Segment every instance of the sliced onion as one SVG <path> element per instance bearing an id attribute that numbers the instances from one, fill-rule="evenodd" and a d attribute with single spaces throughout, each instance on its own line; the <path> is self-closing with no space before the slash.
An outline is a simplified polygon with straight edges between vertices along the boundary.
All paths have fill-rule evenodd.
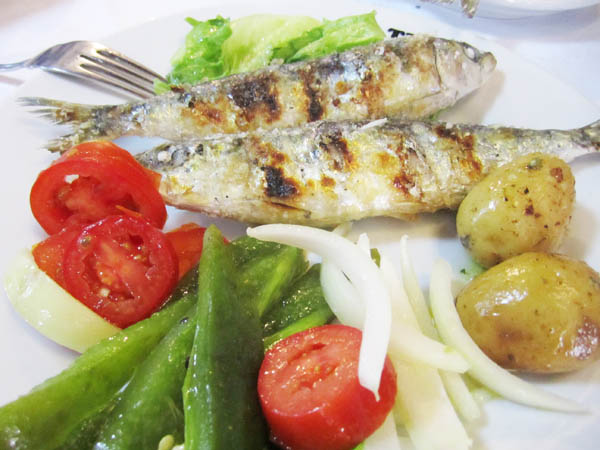
<path id="1" fill-rule="evenodd" d="M 364 323 L 365 311 L 364 303 L 355 288 L 337 266 L 329 261 L 324 259 L 322 262 L 320 278 L 323 291 L 326 301 L 338 320 L 343 324 L 361 329 Z"/>
<path id="2" fill-rule="evenodd" d="M 405 234 L 401 239 L 401 263 L 403 280 L 409 294 L 409 301 L 412 306 L 419 324 L 425 335 L 436 340 L 440 340 L 439 334 L 432 320 L 429 309 L 422 291 L 417 280 L 408 252 L 408 238 Z M 481 416 L 481 410 L 479 405 L 469 390 L 461 376 L 455 372 L 442 370 L 440 373 L 441 378 L 452 404 L 463 419 L 468 422 L 474 421 Z"/>
<path id="3" fill-rule="evenodd" d="M 393 318 L 389 351 L 394 357 L 410 362 L 415 362 L 450 371 L 463 373 L 468 369 L 469 365 L 462 355 L 455 350 L 423 334 L 419 328 L 413 311 L 407 297 L 404 287 L 391 262 L 385 256 L 381 254 L 380 267 L 390 294 Z"/>
<path id="4" fill-rule="evenodd" d="M 405 364 L 394 361 L 394 366 L 396 370 L 398 391 L 395 405 L 395 409 L 402 421 L 405 425 L 411 440 L 417 450 L 466 450 L 471 446 L 471 442 L 462 423 L 459 418 L 448 397 L 438 371 L 432 367 L 416 364 Z"/>
<path id="5" fill-rule="evenodd" d="M 459 353 L 438 341 L 428 338 L 420 331 L 401 282 L 390 262 L 385 256 L 381 255 L 380 270 L 386 283 L 392 306 L 392 325 L 390 337 L 389 352 L 390 356 L 408 362 L 424 364 L 451 371 L 463 373 L 468 369 L 468 363 Z M 326 300 L 332 310 L 340 322 L 346 325 L 362 328 L 364 321 L 364 304 L 354 287 L 338 267 L 328 261 L 323 261 L 321 272 L 321 283 Z M 367 235 L 361 235 L 356 243 L 366 255 L 370 255 L 370 248 Z"/>
<path id="6" fill-rule="evenodd" d="M 370 241 L 368 235 L 365 233 L 361 233 L 358 238 L 356 242 L 356 245 L 364 252 L 366 256 L 371 257 L 370 246 Z"/>
<path id="7" fill-rule="evenodd" d="M 296 246 L 320 255 L 325 260 L 329 260 L 346 274 L 364 302 L 365 315 L 359 362 L 358 375 L 360 384 L 370 390 L 379 398 L 378 393 L 381 375 L 387 352 L 391 326 L 391 309 L 389 296 L 383 278 L 376 264 L 353 243 L 334 233 L 310 227 L 297 225 L 271 224 L 248 229 L 246 234 L 255 238 Z"/>
<path id="8" fill-rule="evenodd" d="M 71 295 L 38 267 L 29 249 L 23 249 L 16 256 L 7 269 L 4 280 L 4 286 L 8 297 L 14 309 L 20 314 L 22 318 L 39 332 L 59 344 L 81 353 L 98 342 L 119 332 L 119 328 L 108 322 Z"/>
<path id="9" fill-rule="evenodd" d="M 418 450 L 466 450 L 471 446 L 471 442 L 449 398 L 439 372 L 433 367 L 417 363 L 409 363 L 393 358 L 394 365 L 396 369 L 398 393 L 395 407 L 404 422 L 412 442 Z M 417 327 L 417 319 L 401 280 L 397 275 L 391 263 L 382 254 L 381 267 L 389 287 L 394 294 L 392 298 L 392 309 L 395 313 L 391 347 L 394 341 L 394 330 L 398 328 L 395 323 L 403 317 L 407 324 Z M 421 291 L 414 279 L 415 286 Z"/>
<path id="10" fill-rule="evenodd" d="M 341 224 L 340 224 L 333 229 L 332 232 L 342 236 L 347 236 L 345 235 L 349 234 L 352 229 L 353 223 L 351 222 L 346 222 Z"/>
<path id="11" fill-rule="evenodd" d="M 461 320 L 456 310 L 451 290 L 451 268 L 447 262 L 440 260 L 433 265 L 430 290 L 431 300 L 431 306 L 438 330 L 444 341 L 461 352 L 471 365 L 469 372 L 471 376 L 493 391 L 509 400 L 526 405 L 546 409 L 567 412 L 586 412 L 585 408 L 577 403 L 545 391 L 521 379 L 502 368 L 486 356 L 483 352 L 471 338 L 462 325 Z"/>
<path id="12" fill-rule="evenodd" d="M 409 256 L 407 246 L 408 237 L 405 234 L 401 239 L 401 266 L 404 285 L 411 305 L 415 314 L 420 327 L 427 336 L 431 337 L 435 337 L 437 333 L 434 325 L 423 293 L 420 287 Z"/>
<path id="13" fill-rule="evenodd" d="M 393 415 L 393 413 L 390 413 L 382 425 L 370 436 L 364 441 L 364 450 L 401 450 L 400 444 Z"/>
<path id="14" fill-rule="evenodd" d="M 403 281 L 399 276 L 392 263 L 385 255 L 380 255 L 380 269 L 383 275 L 391 295 L 391 299 L 392 311 L 394 323 L 396 322 L 412 326 L 414 328 L 419 329 L 419 325 L 405 289 Z"/>
<path id="15" fill-rule="evenodd" d="M 474 396 L 468 388 L 463 378 L 460 374 L 453 372 L 443 370 L 439 373 L 450 400 L 460 416 L 467 422 L 472 422 L 478 419 L 481 415 L 481 409 Z"/>
<path id="16" fill-rule="evenodd" d="M 409 326 L 398 325 L 394 324 L 390 338 L 389 354 L 394 357 L 409 363 L 425 364 L 437 369 L 442 369 L 456 373 L 463 373 L 468 370 L 469 366 L 468 362 L 458 353 L 453 349 L 425 336 L 419 331 Z"/>

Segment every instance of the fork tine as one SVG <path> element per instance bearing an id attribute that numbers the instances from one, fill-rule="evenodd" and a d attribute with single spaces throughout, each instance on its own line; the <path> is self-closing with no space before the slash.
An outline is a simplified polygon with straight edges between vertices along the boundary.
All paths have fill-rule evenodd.
<path id="1" fill-rule="evenodd" d="M 123 82 L 130 82 L 131 84 L 147 90 L 153 90 L 154 78 L 145 74 L 141 74 L 126 67 L 105 59 L 95 57 L 81 54 L 80 56 L 84 61 L 80 62 L 79 66 L 91 71 L 113 77 L 118 78 Z"/>
<path id="2" fill-rule="evenodd" d="M 117 62 L 125 66 L 129 66 L 130 68 L 135 69 L 136 73 L 145 75 L 146 77 L 150 77 L 150 79 L 159 79 L 160 81 L 167 82 L 167 81 L 164 77 L 157 73 L 116 51 L 109 48 L 96 48 L 97 53 L 107 58 Z"/>
<path id="3" fill-rule="evenodd" d="M 166 82 L 165 78 L 124 55 L 101 44 L 88 41 L 72 41 L 51 47 L 34 57 L 19 63 L 1 66 L 0 69 L 8 70 L 23 67 L 40 68 L 47 71 L 70 75 L 82 79 L 86 79 L 96 82 L 100 82 L 125 91 L 145 99 L 154 95 L 154 83 L 156 79 Z"/>
<path id="4" fill-rule="evenodd" d="M 148 98 L 154 96 L 153 86 L 148 84 L 144 85 L 136 82 L 130 78 L 126 78 L 99 65 L 91 63 L 84 63 L 80 65 L 80 71 L 79 75 L 85 78 L 91 78 L 97 81 L 125 90 L 142 98 Z"/>

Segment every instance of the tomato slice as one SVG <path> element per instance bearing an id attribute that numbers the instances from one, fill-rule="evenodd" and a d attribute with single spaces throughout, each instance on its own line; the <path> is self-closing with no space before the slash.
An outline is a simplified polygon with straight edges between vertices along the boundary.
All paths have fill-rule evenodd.
<path id="1" fill-rule="evenodd" d="M 170 241 L 177 255 L 179 263 L 179 277 L 182 277 L 198 263 L 203 249 L 203 240 L 206 228 L 200 226 L 194 223 L 188 223 L 166 233 L 166 236 Z"/>
<path id="2" fill-rule="evenodd" d="M 152 180 L 143 169 L 133 158 L 129 159 L 106 143 L 89 143 L 81 150 L 79 146 L 69 152 L 71 156 L 64 155 L 52 165 L 40 173 L 30 192 L 30 201 L 33 214 L 45 231 L 52 235 L 70 224 L 89 224 L 109 215 L 121 214 L 125 209 L 139 213 L 158 228 L 162 228 L 167 218 L 165 205 Z"/>
<path id="3" fill-rule="evenodd" d="M 358 362 L 362 333 L 358 329 L 342 325 L 324 325 L 293 335 L 279 342 L 266 353 L 258 378 L 258 390 L 261 404 L 275 442 L 284 448 L 295 450 L 333 450 L 352 449 L 370 435 L 381 425 L 392 408 L 396 393 L 396 375 L 390 360 L 386 359 L 379 389 L 380 401 L 376 400 L 372 392 L 361 386 L 358 379 Z"/>
<path id="4" fill-rule="evenodd" d="M 131 165 L 136 170 L 143 172 L 152 182 L 157 189 L 160 184 L 161 174 L 146 168 L 139 164 L 137 160 L 126 150 L 109 141 L 92 141 L 82 143 L 70 149 L 54 162 L 58 163 L 67 159 L 78 158 L 87 158 L 105 160 L 111 160 L 119 163 L 124 162 Z"/>
<path id="5" fill-rule="evenodd" d="M 84 228 L 80 235 L 67 247 L 63 261 L 64 282 L 68 291 L 75 297 L 107 320 L 122 328 L 126 327 L 149 316 L 162 305 L 174 287 L 178 279 L 178 263 L 176 254 L 170 242 L 163 233 L 144 220 L 136 217 L 123 215 L 124 216 L 110 216 Z"/>
<path id="6" fill-rule="evenodd" d="M 32 250 L 32 254 L 37 265 L 43 271 L 62 287 L 66 289 L 63 271 L 63 261 L 66 250 L 69 246 L 81 233 L 86 225 L 75 224 L 64 228 L 59 232 L 52 235 L 43 241 L 35 245 Z"/>

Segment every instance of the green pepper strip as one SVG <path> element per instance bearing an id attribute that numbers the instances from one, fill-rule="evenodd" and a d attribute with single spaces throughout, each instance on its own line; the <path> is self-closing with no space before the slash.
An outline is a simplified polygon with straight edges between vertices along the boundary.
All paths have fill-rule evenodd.
<path id="1" fill-rule="evenodd" d="M 325 324 L 332 320 L 334 315 L 326 302 L 320 283 L 320 264 L 316 264 L 290 286 L 280 301 L 276 303 L 262 319 L 264 324 L 264 344 L 266 349 L 278 341 L 303 330 Z"/>
<path id="2" fill-rule="evenodd" d="M 92 449 L 98 437 L 103 426 L 116 404 L 117 396 L 115 395 L 113 399 L 102 409 L 85 419 L 72 430 L 67 438 L 54 450 L 75 450 Z"/>
<path id="3" fill-rule="evenodd" d="M 259 317 L 261 317 L 271 308 L 275 301 L 281 298 L 286 288 L 299 276 L 306 271 L 307 265 L 303 251 L 294 247 L 276 244 L 267 251 L 267 247 L 260 247 L 257 257 L 251 258 L 239 267 L 238 284 L 241 296 L 256 305 Z"/>
<path id="4" fill-rule="evenodd" d="M 216 227 L 210 226 L 205 233 L 203 252 L 199 267 L 198 311 L 195 337 L 183 389 L 185 420 L 185 447 L 195 449 L 219 449 L 254 450 L 266 447 L 268 438 L 256 391 L 258 370 L 262 361 L 262 329 L 255 304 L 241 296 L 235 278 L 235 267 L 232 246 L 224 244 L 222 236 Z"/>
<path id="5" fill-rule="evenodd" d="M 194 302 L 193 295 L 172 302 L 163 309 L 152 316 L 95 345 L 83 354 L 67 369 L 33 389 L 30 393 L 0 408 L 0 448 L 21 449 L 51 449 L 60 448 L 67 438 L 90 417 L 105 409 L 117 392 L 130 378 L 135 367 L 142 362 L 149 352 L 162 338 L 186 313 Z"/>
<path id="6" fill-rule="evenodd" d="M 152 351 L 144 361 L 136 370 L 131 380 L 119 396 L 116 406 L 110 414 L 97 439 L 99 448 L 121 450 L 156 449 L 163 436 L 171 434 L 177 442 L 183 441 L 183 402 L 181 388 L 186 374 L 187 362 L 193 342 L 195 327 L 195 316 L 197 308 L 193 307 L 189 315 L 180 320 Z"/>

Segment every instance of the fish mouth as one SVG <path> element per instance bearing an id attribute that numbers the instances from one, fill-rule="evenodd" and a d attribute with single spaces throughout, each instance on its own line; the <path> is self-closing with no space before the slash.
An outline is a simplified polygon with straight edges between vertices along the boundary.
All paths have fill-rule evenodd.
<path id="1" fill-rule="evenodd" d="M 497 61 L 493 54 L 488 52 L 482 53 L 479 63 L 482 69 L 482 73 L 485 78 L 489 77 L 495 69 L 497 64 Z"/>
<path id="2" fill-rule="evenodd" d="M 489 75 L 494 71 L 497 63 L 496 59 L 492 53 L 488 52 L 483 52 L 472 46 L 466 43 L 462 42 L 461 43 L 462 50 L 466 58 L 475 63 L 479 65 L 484 76 Z"/>

